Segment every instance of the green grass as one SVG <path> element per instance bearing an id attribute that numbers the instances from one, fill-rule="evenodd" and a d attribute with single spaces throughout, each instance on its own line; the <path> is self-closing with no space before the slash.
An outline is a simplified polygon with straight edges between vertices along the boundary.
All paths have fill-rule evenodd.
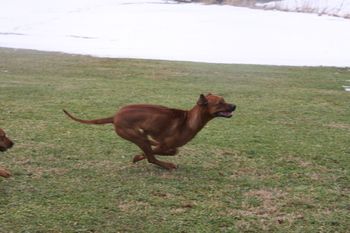
<path id="1" fill-rule="evenodd" d="M 0 126 L 17 142 L 13 149 L 1 155 L 0 165 L 8 168 L 14 175 L 8 179 L 0 179 L 0 232 L 219 232 L 347 232 L 350 228 L 350 94 L 342 89 L 350 77 L 350 69 L 208 64 L 181 62 L 108 59 L 20 50 L 0 49 Z M 135 165 L 130 162 L 140 149 L 116 136 L 111 125 L 97 126 L 79 124 L 68 119 L 62 112 L 63 107 L 81 118 L 91 119 L 110 116 L 123 105 L 134 103 L 153 103 L 184 109 L 192 108 L 200 93 L 219 93 L 229 102 L 237 103 L 238 108 L 235 117 L 228 119 L 214 119 L 188 144 L 174 157 L 161 157 L 180 165 L 177 170 L 170 172 L 143 161 Z"/>

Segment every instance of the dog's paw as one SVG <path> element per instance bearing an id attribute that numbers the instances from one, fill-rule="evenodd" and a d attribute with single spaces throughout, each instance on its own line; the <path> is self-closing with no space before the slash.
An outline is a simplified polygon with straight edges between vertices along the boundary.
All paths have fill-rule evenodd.
<path id="1" fill-rule="evenodd" d="M 133 163 L 135 163 L 144 159 L 145 159 L 145 156 L 143 155 L 136 155 L 133 159 Z"/>
<path id="2" fill-rule="evenodd" d="M 2 169 L 0 169 L 0 176 L 7 178 L 11 176 L 11 173 L 9 171 Z"/>
<path id="3" fill-rule="evenodd" d="M 166 169 L 172 171 L 170 170 L 174 170 L 178 168 L 179 167 L 175 164 L 171 163 L 166 163 L 166 168 L 165 166 Z"/>

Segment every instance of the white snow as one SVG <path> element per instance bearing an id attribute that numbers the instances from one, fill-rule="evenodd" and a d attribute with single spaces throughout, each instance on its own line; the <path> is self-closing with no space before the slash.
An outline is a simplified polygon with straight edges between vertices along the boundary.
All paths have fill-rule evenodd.
<path id="1" fill-rule="evenodd" d="M 90 55 L 105 57 L 157 59 L 207 62 L 307 66 L 327 66 L 350 67 L 350 20 L 341 18 L 311 14 L 292 13 L 275 11 L 268 11 L 217 5 L 185 4 L 178 4 L 170 1 L 154 0 L 62 0 L 58 1 L 36 0 L 2 0 L 0 4 L 0 47 L 22 48 Z"/>
<path id="2" fill-rule="evenodd" d="M 350 86 L 343 86 L 343 87 L 345 90 L 346 91 L 350 92 Z"/>
<path id="3" fill-rule="evenodd" d="M 263 7 L 267 9 L 276 9 L 290 11 L 305 12 L 309 12 L 316 13 L 321 15 L 324 14 L 342 17 L 346 17 L 350 18 L 350 0 L 284 0 L 280 1 L 276 1 L 267 3 L 259 3 L 255 5 Z"/>

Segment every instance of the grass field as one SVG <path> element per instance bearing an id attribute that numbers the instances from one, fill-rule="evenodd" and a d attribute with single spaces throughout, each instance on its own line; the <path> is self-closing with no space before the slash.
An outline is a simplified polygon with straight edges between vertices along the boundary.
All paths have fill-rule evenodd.
<path id="1" fill-rule="evenodd" d="M 0 232 L 242 232 L 348 232 L 350 227 L 350 93 L 343 90 L 342 85 L 347 85 L 350 78 L 350 69 L 208 64 L 159 61 L 108 59 L 20 50 L 0 49 L 0 125 L 16 143 L 13 149 L 1 155 L 0 165 L 8 168 L 14 175 L 8 179 L 0 179 Z M 143 161 L 135 165 L 131 163 L 132 157 L 140 151 L 136 146 L 116 136 L 111 125 L 100 126 L 82 125 L 68 119 L 62 112 L 63 107 L 81 118 L 89 119 L 112 116 L 120 106 L 133 103 L 153 103 L 184 109 L 192 108 L 201 93 L 218 93 L 238 106 L 236 115 L 229 119 L 214 119 L 188 144 L 182 148 L 177 156 L 161 158 L 179 164 L 178 170 L 170 172 Z"/>

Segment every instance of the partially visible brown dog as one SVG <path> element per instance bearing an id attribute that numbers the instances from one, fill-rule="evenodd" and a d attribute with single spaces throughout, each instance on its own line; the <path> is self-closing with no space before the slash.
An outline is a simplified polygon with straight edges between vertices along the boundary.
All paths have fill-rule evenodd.
<path id="1" fill-rule="evenodd" d="M 8 137 L 7 138 L 5 133 L 0 127 L 0 151 L 4 152 L 5 151 L 13 146 L 14 144 Z M 10 172 L 3 168 L 0 168 L 0 176 L 7 178 L 8 177 L 11 175 Z"/>
<path id="2" fill-rule="evenodd" d="M 90 124 L 105 124 L 110 123 L 114 124 L 115 130 L 119 136 L 136 144 L 143 152 L 144 154 L 136 155 L 133 160 L 134 163 L 146 158 L 148 162 L 156 164 L 163 168 L 171 170 L 177 168 L 176 164 L 160 161 L 154 155 L 160 155 L 171 156 L 177 153 L 177 148 L 183 146 L 193 138 L 204 127 L 207 122 L 216 117 L 223 117 L 228 118 L 232 116 L 232 112 L 236 109 L 236 105 L 226 103 L 222 97 L 215 95 L 209 94 L 205 96 L 201 94 L 196 104 L 190 111 L 168 108 L 163 106 L 143 104 L 133 105 L 129 105 L 122 108 L 116 113 L 114 117 L 92 120 L 82 120 L 75 117 L 63 110 L 70 118 L 81 123 Z"/>

